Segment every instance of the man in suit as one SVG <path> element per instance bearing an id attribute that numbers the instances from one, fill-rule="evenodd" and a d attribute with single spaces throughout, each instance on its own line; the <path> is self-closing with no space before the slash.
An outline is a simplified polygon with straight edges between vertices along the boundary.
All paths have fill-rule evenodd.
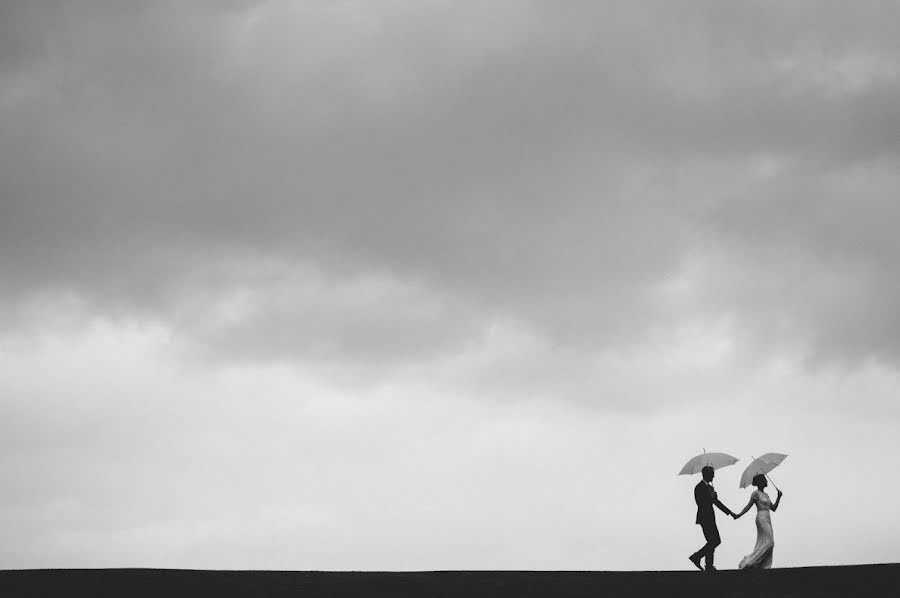
<path id="1" fill-rule="evenodd" d="M 716 548 L 721 542 L 715 519 L 714 505 L 727 514 L 734 517 L 734 513 L 719 501 L 712 483 L 714 476 L 714 469 L 710 466 L 706 466 L 701 470 L 703 479 L 696 485 L 694 493 L 697 510 L 696 523 L 701 526 L 706 541 L 705 545 L 689 557 L 691 561 L 698 569 L 703 570 L 699 562 L 705 555 L 706 571 L 711 572 L 716 570 L 714 566 L 714 553 Z"/>

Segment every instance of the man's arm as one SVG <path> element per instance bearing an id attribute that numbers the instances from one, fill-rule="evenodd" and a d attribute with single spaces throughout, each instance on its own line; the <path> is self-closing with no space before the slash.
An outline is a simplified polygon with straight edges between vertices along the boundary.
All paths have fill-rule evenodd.
<path id="1" fill-rule="evenodd" d="M 729 515 L 733 515 L 733 512 L 716 498 L 712 501 L 718 508 L 726 514 Z"/>

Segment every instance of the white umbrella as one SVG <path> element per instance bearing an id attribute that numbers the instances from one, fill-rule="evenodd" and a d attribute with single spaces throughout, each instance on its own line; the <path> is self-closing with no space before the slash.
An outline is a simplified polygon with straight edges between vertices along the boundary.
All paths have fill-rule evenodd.
<path id="1" fill-rule="evenodd" d="M 678 475 L 693 475 L 699 473 L 705 466 L 709 466 L 714 469 L 718 469 L 735 464 L 740 460 L 728 454 L 717 452 L 705 452 L 694 457 L 687 462 Z"/>
<path id="2" fill-rule="evenodd" d="M 744 471 L 740 480 L 740 488 L 745 488 L 751 484 L 753 477 L 759 474 L 763 474 L 771 481 L 768 477 L 768 473 L 778 466 L 788 455 L 777 453 L 767 453 L 753 460 Z M 772 482 L 773 486 L 778 490 L 777 486 Z"/>

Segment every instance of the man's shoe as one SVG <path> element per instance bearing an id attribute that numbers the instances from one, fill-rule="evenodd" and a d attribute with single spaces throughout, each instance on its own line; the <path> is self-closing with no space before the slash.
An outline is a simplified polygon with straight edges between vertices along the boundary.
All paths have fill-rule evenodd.
<path id="1" fill-rule="evenodd" d="M 714 566 L 710 565 L 707 565 L 705 571 L 708 573 L 716 572 L 717 570 Z"/>
<path id="2" fill-rule="evenodd" d="M 689 559 L 699 570 L 703 571 L 703 568 L 700 563 L 701 557 L 697 556 L 699 557 L 690 556 Z"/>

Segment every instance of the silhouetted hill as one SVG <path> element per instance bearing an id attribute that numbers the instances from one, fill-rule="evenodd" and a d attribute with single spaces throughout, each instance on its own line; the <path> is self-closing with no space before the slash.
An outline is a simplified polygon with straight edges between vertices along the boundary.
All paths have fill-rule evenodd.
<path id="1" fill-rule="evenodd" d="M 885 597 L 900 595 L 900 564 L 782 569 L 759 572 L 723 571 L 710 575 L 696 571 L 674 572 L 548 572 L 526 571 L 362 572 L 209 571 L 199 570 L 125 569 L 35 570 L 0 571 L 0 595 L 4 598 L 86 596 L 98 598 L 188 597 L 207 596 L 219 598 L 307 596 L 329 598 L 427 597 L 444 598 L 512 597 L 529 598 L 690 596 L 694 598 L 770 597 L 849 597 L 862 596 Z"/>

